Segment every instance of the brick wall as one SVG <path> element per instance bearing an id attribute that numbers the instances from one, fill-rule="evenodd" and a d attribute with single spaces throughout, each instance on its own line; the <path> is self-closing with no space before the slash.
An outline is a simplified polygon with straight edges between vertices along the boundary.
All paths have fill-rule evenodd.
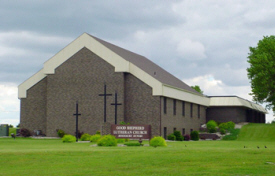
<path id="1" fill-rule="evenodd" d="M 182 109 L 182 101 L 178 100 L 176 100 L 176 113 L 174 116 L 174 99 L 168 98 L 166 98 L 166 113 L 164 113 L 164 97 L 162 97 L 161 100 L 161 109 L 162 132 L 162 136 L 164 136 L 164 127 L 166 127 L 167 131 L 166 135 L 168 136 L 169 134 L 173 133 L 174 129 L 174 128 L 182 133 L 182 129 L 184 128 L 185 130 L 185 134 L 190 134 L 190 129 L 196 130 L 198 131 L 201 125 L 202 124 L 206 123 L 206 111 L 204 106 L 198 106 L 197 104 L 193 104 L 192 118 L 191 115 L 191 103 L 187 102 L 184 103 L 185 109 L 184 114 L 183 116 Z M 200 108 L 200 117 L 198 114 L 198 108 Z"/>
<path id="2" fill-rule="evenodd" d="M 125 74 L 125 121 L 131 123 L 129 124 L 151 125 L 151 128 L 152 136 L 160 135 L 160 97 L 158 96 L 152 96 L 152 88 L 144 83 L 134 76 L 130 74 L 126 73 Z"/>
<path id="3" fill-rule="evenodd" d="M 79 105 L 79 111 L 81 115 L 78 122 L 79 126 L 79 130 L 93 135 L 98 130 L 108 133 L 106 126 L 107 125 L 114 122 L 114 114 L 115 108 L 109 104 L 114 103 L 114 95 L 117 90 L 118 96 L 118 102 L 123 104 L 118 108 L 118 122 L 124 120 L 124 103 L 123 103 L 124 97 L 124 78 L 123 73 L 114 73 L 114 67 L 87 49 L 83 48 L 73 56 L 56 69 L 54 75 L 48 75 L 47 98 L 47 136 L 56 136 L 56 129 L 62 129 L 67 133 L 74 134 L 75 130 L 75 116 L 72 115 L 75 113 L 75 104 L 78 99 Z M 107 97 L 107 124 L 104 124 L 104 98 L 98 95 L 104 92 L 104 82 L 107 86 L 107 93 L 113 94 L 113 96 Z"/>
<path id="4" fill-rule="evenodd" d="M 20 106 L 21 111 L 20 112 L 20 128 L 26 128 L 30 130 L 33 133 L 34 130 L 42 130 L 42 133 L 46 133 L 46 97 L 47 93 L 46 90 L 47 82 L 47 78 L 44 78 L 39 82 L 28 90 L 27 93 L 27 98 L 22 98 L 20 104 L 21 108 Z"/>

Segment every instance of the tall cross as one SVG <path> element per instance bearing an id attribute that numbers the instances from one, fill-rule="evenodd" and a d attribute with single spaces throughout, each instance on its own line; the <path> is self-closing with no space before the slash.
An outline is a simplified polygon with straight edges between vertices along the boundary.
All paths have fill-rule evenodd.
<path id="1" fill-rule="evenodd" d="M 110 104 L 115 106 L 115 124 L 117 124 L 117 106 L 119 105 L 123 105 L 121 103 L 117 103 L 117 91 L 115 94 L 115 103 Z"/>
<path id="2" fill-rule="evenodd" d="M 104 94 L 99 94 L 99 96 L 104 96 L 104 122 L 106 122 L 106 106 L 107 96 L 112 96 L 112 94 L 107 94 L 106 91 L 106 84 L 104 84 Z"/>
<path id="3" fill-rule="evenodd" d="M 78 101 L 76 101 L 76 113 L 72 115 L 76 116 L 76 142 L 78 142 L 78 116 L 82 115 L 79 113 L 78 112 Z"/>

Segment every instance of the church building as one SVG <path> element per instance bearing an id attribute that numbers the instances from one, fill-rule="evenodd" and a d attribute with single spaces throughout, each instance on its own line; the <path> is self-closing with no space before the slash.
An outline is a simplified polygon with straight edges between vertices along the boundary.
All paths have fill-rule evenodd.
<path id="1" fill-rule="evenodd" d="M 43 68 L 24 82 L 18 86 L 18 96 L 21 101 L 20 114 L 20 124 L 21 128 L 26 128 L 31 131 L 40 130 L 47 136 L 57 136 L 56 130 L 61 129 L 70 134 L 74 134 L 76 123 L 74 114 L 76 110 L 76 102 L 78 103 L 80 116 L 78 121 L 79 131 L 91 134 L 95 134 L 98 130 L 105 134 L 109 134 L 111 129 L 111 124 L 118 124 L 123 121 L 132 125 L 151 125 L 151 130 L 152 136 L 161 136 L 166 137 L 175 130 L 181 131 L 182 134 L 189 134 L 193 130 L 199 130 L 201 125 L 212 119 L 221 122 L 233 121 L 237 123 L 244 122 L 265 123 L 265 114 L 268 112 L 262 107 L 254 103 L 235 96 L 225 96 L 209 97 L 201 94 L 145 57 L 119 47 L 88 34 L 84 33 L 50 59 L 44 63 Z"/>

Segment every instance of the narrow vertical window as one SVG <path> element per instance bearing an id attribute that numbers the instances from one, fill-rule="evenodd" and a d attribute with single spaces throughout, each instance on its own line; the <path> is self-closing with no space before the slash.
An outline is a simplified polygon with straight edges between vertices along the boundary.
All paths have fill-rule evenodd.
<path id="1" fill-rule="evenodd" d="M 176 115 L 176 100 L 174 98 L 173 103 L 173 114 Z"/>
<path id="2" fill-rule="evenodd" d="M 191 103 L 190 106 L 190 117 L 193 117 L 193 103 Z"/>
<path id="3" fill-rule="evenodd" d="M 185 135 L 185 128 L 182 128 L 182 135 Z"/>
<path id="4" fill-rule="evenodd" d="M 167 112 L 167 99 L 168 98 L 164 97 L 164 105 L 163 103 L 164 114 L 168 113 Z"/>
<path id="5" fill-rule="evenodd" d="M 182 116 L 185 116 L 185 103 L 186 102 L 182 101 Z"/>
<path id="6" fill-rule="evenodd" d="M 164 127 L 164 139 L 167 139 L 167 127 Z"/>
<path id="7" fill-rule="evenodd" d="M 190 135 L 192 133 L 193 129 L 190 129 Z"/>
<path id="8" fill-rule="evenodd" d="M 200 105 L 198 105 L 198 118 L 200 118 Z"/>
<path id="9" fill-rule="evenodd" d="M 173 131 L 174 133 L 176 130 L 176 128 L 174 128 Z"/>

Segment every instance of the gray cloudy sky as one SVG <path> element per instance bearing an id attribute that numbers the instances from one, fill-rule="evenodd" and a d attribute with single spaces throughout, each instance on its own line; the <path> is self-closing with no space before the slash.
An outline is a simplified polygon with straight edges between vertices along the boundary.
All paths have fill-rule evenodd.
<path id="1" fill-rule="evenodd" d="M 206 95 L 236 95 L 251 100 L 249 94 L 251 90 L 246 71 L 249 46 L 256 46 L 258 41 L 267 35 L 274 35 L 275 27 L 275 1 L 268 0 L 262 1 L 251 0 L 229 1 L 208 0 L 198 1 L 185 0 L 181 1 L 160 1 L 154 0 L 148 1 L 144 0 L 134 1 L 121 0 L 115 1 L 111 0 L 93 1 L 88 0 L 76 1 L 55 1 L 49 0 L 39 1 L 31 0 L 23 1 L 0 1 L 0 123 L 6 123 L 15 125 L 19 124 L 20 103 L 17 97 L 17 86 L 43 67 L 43 63 L 84 32 L 88 33 L 146 57 L 162 67 L 189 85 L 199 85 Z M 273 120 L 272 111 L 268 116 L 268 121 Z"/>

